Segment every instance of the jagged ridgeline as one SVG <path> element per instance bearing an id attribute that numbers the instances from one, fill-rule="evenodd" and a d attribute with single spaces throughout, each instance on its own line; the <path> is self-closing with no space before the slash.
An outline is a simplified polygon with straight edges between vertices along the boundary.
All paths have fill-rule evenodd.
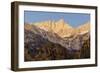
<path id="1" fill-rule="evenodd" d="M 90 58 L 90 23 L 88 22 L 76 28 L 71 27 L 69 24 L 65 23 L 63 19 L 56 21 L 49 21 L 51 20 L 47 21 L 41 22 L 36 23 L 28 24 L 25 23 L 24 28 L 24 49 L 25 47 L 24 52 L 25 50 L 24 55 L 24 60 L 27 61 L 34 61 L 51 60 L 55 60 L 72 59 L 81 59 Z"/>

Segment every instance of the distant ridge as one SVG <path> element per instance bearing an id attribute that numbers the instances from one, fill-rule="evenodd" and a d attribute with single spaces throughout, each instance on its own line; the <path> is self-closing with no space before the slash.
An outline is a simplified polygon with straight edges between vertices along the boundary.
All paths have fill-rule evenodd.
<path id="1" fill-rule="evenodd" d="M 88 22 L 76 28 L 74 28 L 71 26 L 69 25 L 71 24 L 65 23 L 64 19 L 61 19 L 57 21 L 52 21 L 50 20 L 41 22 L 33 23 L 33 25 L 35 25 L 40 28 L 46 31 L 48 31 L 56 33 L 58 35 L 63 38 L 65 37 L 69 37 L 76 34 L 83 34 L 81 33 L 85 32 L 83 33 L 91 31 L 90 30 L 90 22 Z"/>

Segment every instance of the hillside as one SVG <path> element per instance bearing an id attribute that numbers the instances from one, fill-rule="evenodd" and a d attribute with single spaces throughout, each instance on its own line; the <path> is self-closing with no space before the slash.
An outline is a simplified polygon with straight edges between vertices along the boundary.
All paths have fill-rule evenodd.
<path id="1" fill-rule="evenodd" d="M 33 61 L 48 60 L 52 60 L 67 59 L 74 59 L 89 58 L 90 56 L 90 46 L 89 42 L 90 36 L 89 32 L 86 32 L 82 34 L 77 34 L 73 33 L 75 34 L 68 36 L 70 37 L 63 37 L 59 36 L 60 35 L 54 32 L 53 31 L 55 30 L 50 31 L 52 30 L 47 30 L 47 27 L 46 29 L 42 28 L 45 26 L 43 25 L 41 25 L 41 27 L 36 25 L 35 23 L 35 25 L 31 24 L 25 24 L 24 27 L 24 40 L 25 54 L 24 52 L 25 56 L 25 61 Z M 66 25 L 64 23 L 63 25 L 58 28 L 60 29 L 64 27 L 65 29 Z M 60 20 L 59 23 L 61 22 L 61 23 L 64 21 Z M 70 28 L 72 29 L 72 27 L 67 27 Z M 61 24 L 56 24 L 59 25 Z M 53 27 L 52 28 L 53 30 Z"/>

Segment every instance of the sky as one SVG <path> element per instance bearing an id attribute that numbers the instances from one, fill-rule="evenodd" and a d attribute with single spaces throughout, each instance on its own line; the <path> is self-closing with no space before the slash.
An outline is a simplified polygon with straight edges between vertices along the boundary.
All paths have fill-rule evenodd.
<path id="1" fill-rule="evenodd" d="M 65 23 L 67 23 L 71 25 L 73 27 L 77 27 L 85 23 L 90 21 L 90 14 L 80 13 L 69 13 L 65 12 L 67 13 L 62 12 L 64 13 L 60 12 L 50 12 L 36 11 L 24 11 L 24 22 L 27 23 L 32 23 L 44 21 L 50 20 L 55 21 L 62 19 L 64 19 Z"/>

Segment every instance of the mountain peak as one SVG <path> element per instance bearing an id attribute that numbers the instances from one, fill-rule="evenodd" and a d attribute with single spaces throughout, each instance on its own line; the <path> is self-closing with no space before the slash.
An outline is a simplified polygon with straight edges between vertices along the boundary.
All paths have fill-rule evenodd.
<path id="1" fill-rule="evenodd" d="M 40 22 L 37 24 L 35 24 L 36 26 L 47 31 L 56 33 L 58 35 L 61 37 L 66 37 L 70 35 L 73 31 L 73 29 L 69 24 L 65 23 L 64 19 L 60 19 L 57 21 L 53 21 L 49 20 L 49 21 Z M 69 30 L 70 30 L 70 31 L 69 32 Z"/>
<path id="2" fill-rule="evenodd" d="M 65 19 L 60 19 L 56 22 L 63 24 L 65 23 L 64 20 Z"/>
<path id="3" fill-rule="evenodd" d="M 77 29 L 80 33 L 84 32 L 88 32 L 90 29 L 90 22 L 86 22 L 88 23 L 85 23 L 77 28 Z"/>
<path id="4" fill-rule="evenodd" d="M 90 23 L 88 22 L 84 24 L 83 24 L 80 26 L 76 28 L 74 28 L 71 26 L 69 25 L 71 24 L 65 23 L 65 22 L 63 18 L 60 19 L 56 21 L 54 21 L 50 20 L 41 22 L 33 23 L 35 25 L 41 29 L 43 29 L 43 30 L 55 33 L 62 38 L 66 37 L 70 37 L 72 35 L 76 35 L 81 33 L 86 32 L 90 30 Z"/>

